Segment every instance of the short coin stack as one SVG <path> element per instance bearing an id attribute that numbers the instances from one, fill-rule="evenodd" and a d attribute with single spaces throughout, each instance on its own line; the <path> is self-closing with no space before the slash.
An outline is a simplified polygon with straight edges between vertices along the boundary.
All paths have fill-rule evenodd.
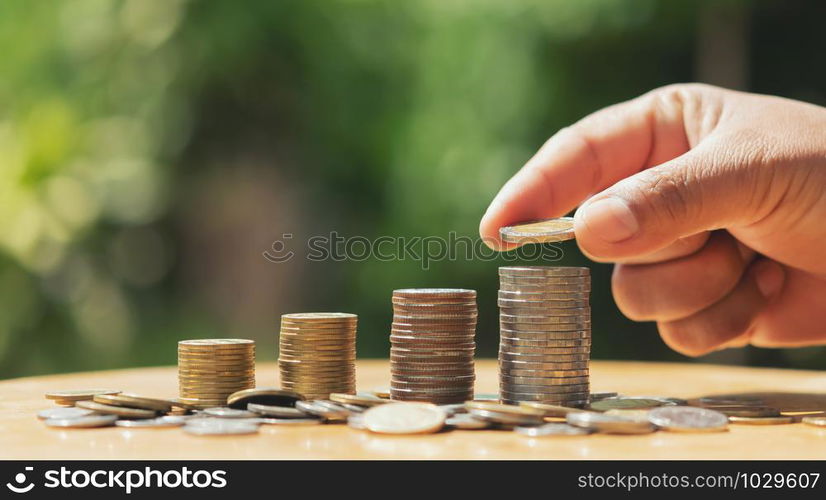
<path id="1" fill-rule="evenodd" d="M 178 342 L 178 365 L 180 401 L 195 408 L 205 408 L 226 405 L 227 397 L 232 393 L 255 386 L 255 341 L 245 339 L 203 339 L 201 340 L 187 340 Z"/>
<path id="2" fill-rule="evenodd" d="M 589 402 L 589 366 L 591 339 L 591 325 L 589 301 L 590 277 L 588 268 L 578 267 L 503 267 L 499 268 L 500 284 L 498 303 L 500 310 L 500 392 L 503 402 L 513 404 L 522 401 L 534 401 L 567 406 L 583 406 Z"/>
<path id="3" fill-rule="evenodd" d="M 460 403 L 473 398 L 475 375 L 473 362 L 475 349 L 475 329 L 478 315 L 475 290 L 455 289 L 400 289 L 393 292 L 392 301 L 394 314 L 390 337 L 391 345 L 391 396 L 393 400 L 427 402 L 439 404 Z"/>
<path id="4" fill-rule="evenodd" d="M 355 371 L 357 315 L 346 313 L 297 313 L 282 315 L 280 335 L 279 364 L 282 387 L 298 393 L 308 399 L 328 399 L 331 393 L 355 394 Z"/>

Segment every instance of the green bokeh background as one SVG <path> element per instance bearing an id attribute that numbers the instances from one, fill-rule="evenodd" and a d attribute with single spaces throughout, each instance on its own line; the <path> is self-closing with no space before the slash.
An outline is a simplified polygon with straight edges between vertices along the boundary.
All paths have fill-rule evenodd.
<path id="1" fill-rule="evenodd" d="M 275 359 L 278 318 L 284 312 L 335 310 L 360 314 L 358 349 L 361 357 L 386 357 L 392 288 L 447 285 L 479 290 L 478 356 L 495 357 L 497 342 L 496 267 L 506 260 L 456 258 L 432 263 L 427 271 L 412 259 L 308 262 L 303 245 L 308 237 L 336 231 L 343 236 L 476 236 L 479 218 L 498 189 L 554 131 L 596 109 L 672 82 L 705 81 L 826 104 L 823 25 L 826 3 L 814 1 L 495 0 L 268 0 L 237 2 L 210 0 L 7 0 L 0 4 L 0 377 L 175 363 L 177 339 L 236 335 L 258 340 L 258 359 Z M 687 360 L 662 344 L 653 325 L 632 323 L 617 311 L 610 294 L 610 266 L 588 263 L 572 243 L 561 245 L 564 265 L 590 265 L 593 271 L 594 359 Z M 714 354 L 696 361 L 819 368 L 826 362 L 823 348 L 776 350 L 747 348 Z M 261 255 L 287 232 L 296 258 L 276 265 Z"/>

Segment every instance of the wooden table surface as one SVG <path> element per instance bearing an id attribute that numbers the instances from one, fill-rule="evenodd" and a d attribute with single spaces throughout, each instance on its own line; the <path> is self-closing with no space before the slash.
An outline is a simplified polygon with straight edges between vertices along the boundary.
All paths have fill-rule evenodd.
<path id="1" fill-rule="evenodd" d="M 103 387 L 160 397 L 176 397 L 176 369 L 170 366 L 13 379 L 0 382 L 0 458 L 7 459 L 620 459 L 826 459 L 826 429 L 797 424 L 770 426 L 732 425 L 729 432 L 709 434 L 686 434 L 662 432 L 641 436 L 594 435 L 570 438 L 529 438 L 506 431 L 455 431 L 423 436 L 385 436 L 354 430 L 342 425 L 294 427 L 263 426 L 259 435 L 224 437 L 198 437 L 185 434 L 179 429 L 139 429 L 113 428 L 64 430 L 48 428 L 34 416 L 38 410 L 55 406 L 42 395 L 51 390 Z M 708 394 L 760 391 L 826 392 L 826 372 L 749 368 L 709 365 L 594 361 L 591 366 L 593 391 L 616 391 L 626 395 L 656 395 L 688 398 Z M 367 360 L 358 362 L 357 378 L 359 390 L 387 386 L 390 379 L 387 361 Z M 477 364 L 477 392 L 495 392 L 498 385 L 496 360 L 480 360 Z M 258 386 L 278 385 L 276 364 L 264 363 L 258 365 Z"/>

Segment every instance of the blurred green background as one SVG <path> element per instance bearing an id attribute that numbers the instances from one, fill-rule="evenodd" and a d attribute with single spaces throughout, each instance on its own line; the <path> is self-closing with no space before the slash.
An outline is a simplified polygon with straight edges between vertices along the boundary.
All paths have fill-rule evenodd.
<path id="1" fill-rule="evenodd" d="M 391 289 L 415 286 L 469 287 L 479 291 L 478 356 L 495 357 L 497 342 L 497 261 L 474 259 L 436 262 L 425 272 L 416 261 L 308 262 L 300 250 L 307 237 L 336 231 L 343 236 L 476 236 L 480 215 L 502 185 L 555 130 L 599 108 L 672 82 L 699 81 L 826 104 L 823 25 L 826 3 L 814 1 L 497 0 L 267 0 L 255 1 L 110 0 L 2 1 L 0 8 L 0 377 L 175 363 L 177 339 L 235 335 L 258 340 L 258 359 L 275 359 L 278 318 L 284 312 L 335 310 L 360 314 L 359 356 L 387 356 Z M 620 316 L 610 296 L 610 266 L 590 264 L 594 273 L 594 359 L 682 360 L 660 341 L 653 324 L 636 324 Z M 824 367 L 825 349 L 772 350 L 748 348 L 713 354 L 697 361 L 799 367 Z M 298 256 L 287 263 L 273 264 L 261 255 L 286 232 Z M 562 244 L 565 265 L 585 264 L 574 243 Z"/>

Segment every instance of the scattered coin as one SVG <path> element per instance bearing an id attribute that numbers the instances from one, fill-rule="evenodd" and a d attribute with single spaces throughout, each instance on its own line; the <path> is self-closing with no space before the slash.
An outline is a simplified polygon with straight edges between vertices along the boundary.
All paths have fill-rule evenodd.
<path id="1" fill-rule="evenodd" d="M 441 409 L 450 417 L 451 417 L 457 414 L 462 414 L 467 413 L 467 409 L 464 403 L 458 403 L 454 404 L 450 404 L 438 405 L 440 409 Z"/>
<path id="2" fill-rule="evenodd" d="M 801 420 L 803 424 L 819 427 L 826 427 L 826 416 L 804 416 Z"/>
<path id="3" fill-rule="evenodd" d="M 520 414 L 471 408 L 469 411 L 469 416 L 492 423 L 511 426 L 510 425 L 522 426 L 531 425 L 539 425 L 544 423 L 544 417 L 532 414 Z"/>
<path id="4" fill-rule="evenodd" d="M 316 400 L 314 401 L 298 401 L 296 404 L 296 408 L 310 415 L 314 415 L 328 420 L 339 421 L 347 420 L 351 412 L 334 403 L 321 400 Z"/>
<path id="5" fill-rule="evenodd" d="M 719 412 L 731 417 L 777 417 L 781 416 L 779 410 L 775 408 L 764 407 L 738 406 L 706 406 L 705 408 L 711 409 Z"/>
<path id="6" fill-rule="evenodd" d="M 372 432 L 387 434 L 417 434 L 438 432 L 444 425 L 447 417 L 444 411 L 434 405 L 422 403 L 391 403 L 370 408 L 362 414 L 364 426 Z"/>
<path id="7" fill-rule="evenodd" d="M 561 436 L 580 436 L 589 434 L 594 431 L 589 428 L 584 428 L 562 423 L 550 423 L 537 426 L 519 426 L 514 429 L 516 433 L 532 437 Z"/>
<path id="8" fill-rule="evenodd" d="M 631 419 L 594 412 L 579 412 L 575 413 L 569 413 L 566 417 L 567 423 L 574 426 L 587 428 L 596 430 L 603 433 L 614 434 L 647 434 L 655 431 L 656 427 L 649 422 L 643 422 Z"/>
<path id="9" fill-rule="evenodd" d="M 659 400 L 629 397 L 618 397 L 614 398 L 609 398 L 590 403 L 590 409 L 596 411 L 606 411 L 612 409 L 640 409 L 653 408 L 663 406 L 663 402 Z"/>
<path id="10" fill-rule="evenodd" d="M 734 424 L 757 425 L 779 425 L 794 423 L 794 418 L 790 416 L 764 417 L 745 417 L 731 416 L 727 419 Z"/>
<path id="11" fill-rule="evenodd" d="M 347 422 L 348 427 L 359 430 L 366 430 L 364 423 L 363 415 L 359 414 L 353 414 L 348 417 Z"/>
<path id="12" fill-rule="evenodd" d="M 390 400 L 379 397 L 363 394 L 353 394 L 331 393 L 329 397 L 331 401 L 332 401 L 344 404 L 350 404 L 368 407 L 388 403 Z"/>
<path id="13" fill-rule="evenodd" d="M 500 228 L 499 233 L 502 240 L 509 243 L 524 244 L 530 244 L 554 242 L 559 242 L 574 239 L 574 221 L 573 217 L 560 217 L 562 218 L 549 219 L 537 221 L 530 221 Z"/>
<path id="14" fill-rule="evenodd" d="M 294 391 L 269 387 L 256 387 L 258 388 L 247 389 L 230 394 L 227 399 L 227 406 L 231 408 L 240 409 L 246 409 L 247 405 L 251 403 L 275 406 L 294 407 L 296 402 L 305 399 L 302 395 Z"/>
<path id="15" fill-rule="evenodd" d="M 253 434 L 258 433 L 259 429 L 258 423 L 230 419 L 212 418 L 203 418 L 190 421 L 182 427 L 184 431 L 190 434 L 202 436 L 227 435 L 236 435 Z"/>
<path id="16" fill-rule="evenodd" d="M 82 390 L 56 391 L 48 393 L 44 396 L 48 399 L 63 402 L 71 402 L 88 400 L 92 400 L 95 395 L 106 394 L 117 394 L 121 392 L 119 390 L 103 389 L 84 389 Z"/>
<path id="17" fill-rule="evenodd" d="M 95 401 L 79 401 L 76 403 L 76 407 L 94 411 L 98 413 L 113 415 L 128 418 L 152 418 L 156 416 L 157 412 L 152 410 L 148 410 L 122 407 L 97 403 Z"/>
<path id="18" fill-rule="evenodd" d="M 117 420 L 117 416 L 113 415 L 90 415 L 74 418 L 49 418 L 44 421 L 45 425 L 50 427 L 69 428 L 81 428 L 104 427 L 113 425 Z"/>
<path id="19" fill-rule="evenodd" d="M 79 408 L 72 407 L 70 408 L 52 408 L 39 411 L 37 415 L 39 419 L 43 420 L 50 419 L 68 419 L 77 418 L 94 415 L 95 411 Z"/>
<path id="20" fill-rule="evenodd" d="M 491 423 L 487 421 L 479 419 L 469 414 L 459 413 L 460 414 L 455 414 L 447 418 L 445 422 L 446 426 L 453 428 L 467 430 L 477 430 L 486 429 L 491 427 Z"/>
<path id="21" fill-rule="evenodd" d="M 255 418 L 259 416 L 258 414 L 252 411 L 238 409 L 225 407 L 215 407 L 213 408 L 208 408 L 204 410 L 205 414 L 213 417 L 222 418 L 231 418 L 235 419 L 240 418 Z"/>
<path id="22" fill-rule="evenodd" d="M 246 408 L 251 412 L 269 417 L 284 418 L 303 418 L 307 417 L 307 413 L 293 407 L 289 407 L 257 404 L 255 403 L 249 403 Z"/>
<path id="23" fill-rule="evenodd" d="M 162 416 L 157 418 L 134 420 L 116 420 L 115 425 L 119 427 L 134 428 L 164 428 L 179 427 L 185 425 L 186 421 L 174 417 Z"/>
<path id="24" fill-rule="evenodd" d="M 687 406 L 664 406 L 652 409 L 648 413 L 648 420 L 655 425 L 668 431 L 681 432 L 716 432 L 728 430 L 728 418 L 725 414 L 709 409 Z"/>
<path id="25" fill-rule="evenodd" d="M 563 417 L 572 412 L 578 412 L 582 411 L 581 409 L 557 405 L 553 405 L 534 401 L 523 401 L 519 403 L 520 407 L 541 411 L 545 417 Z"/>
<path id="26" fill-rule="evenodd" d="M 93 396 L 93 401 L 104 404 L 164 412 L 170 411 L 175 403 L 171 401 L 140 396 L 132 394 L 121 393 L 113 395 L 103 394 Z"/>
<path id="27" fill-rule="evenodd" d="M 268 425 L 297 426 L 316 425 L 323 424 L 324 420 L 320 418 L 311 418 L 305 415 L 303 418 L 274 418 L 268 417 L 258 418 L 257 421 L 261 424 Z"/>
<path id="28" fill-rule="evenodd" d="M 484 402 L 470 401 L 465 403 L 465 407 L 470 413 L 474 410 L 481 410 L 520 416 L 537 417 L 540 419 L 545 416 L 545 410 L 524 406 L 520 406 L 496 403 L 492 402 Z"/>

